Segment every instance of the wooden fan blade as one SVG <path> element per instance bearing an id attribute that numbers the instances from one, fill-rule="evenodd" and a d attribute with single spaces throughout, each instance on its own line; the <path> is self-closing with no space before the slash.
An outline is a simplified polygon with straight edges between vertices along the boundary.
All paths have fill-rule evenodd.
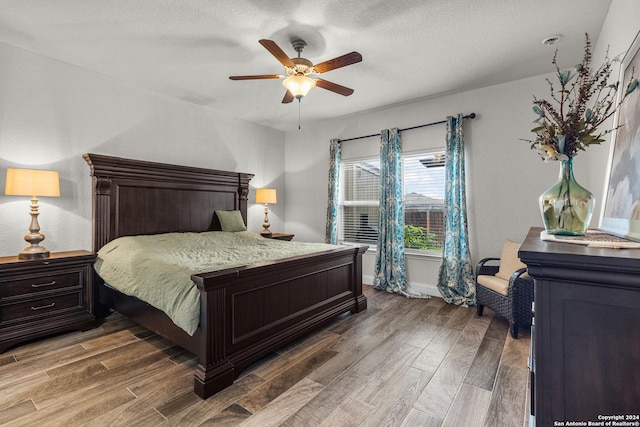
<path id="1" fill-rule="evenodd" d="M 354 51 L 333 59 L 316 64 L 313 68 L 320 74 L 329 71 L 346 66 L 363 61 L 360 53 Z"/>
<path id="2" fill-rule="evenodd" d="M 274 41 L 266 39 L 262 39 L 258 42 L 264 47 L 283 65 L 289 67 L 294 67 L 295 65 L 294 63 L 287 55 Z"/>
<path id="3" fill-rule="evenodd" d="M 266 79 L 274 79 L 282 77 L 279 75 L 247 75 L 245 76 L 230 76 L 229 79 L 234 80 L 247 80 Z"/>
<path id="4" fill-rule="evenodd" d="M 326 80 L 320 79 L 316 79 L 316 86 L 342 95 L 347 96 L 351 95 L 354 91 L 353 89 L 343 86 L 337 84 Z"/>
<path id="5" fill-rule="evenodd" d="M 292 93 L 288 90 L 286 90 L 285 94 L 282 101 L 283 104 L 290 103 L 295 99 Z"/>

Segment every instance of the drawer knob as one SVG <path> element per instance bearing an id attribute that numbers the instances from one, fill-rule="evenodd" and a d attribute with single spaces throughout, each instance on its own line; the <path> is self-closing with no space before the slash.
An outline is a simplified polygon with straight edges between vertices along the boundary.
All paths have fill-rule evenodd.
<path id="1" fill-rule="evenodd" d="M 51 282 L 39 284 L 32 284 L 31 287 L 34 288 L 38 288 L 43 287 L 52 286 L 56 284 L 56 281 L 51 281 Z"/>
<path id="2" fill-rule="evenodd" d="M 35 311 L 44 309 L 51 308 L 55 306 L 55 303 L 51 303 L 46 305 L 35 307 L 31 306 L 31 310 Z"/>

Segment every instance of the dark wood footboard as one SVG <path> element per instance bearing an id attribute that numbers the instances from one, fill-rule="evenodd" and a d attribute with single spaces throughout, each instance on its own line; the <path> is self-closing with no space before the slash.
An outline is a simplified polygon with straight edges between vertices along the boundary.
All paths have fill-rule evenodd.
<path id="1" fill-rule="evenodd" d="M 98 280 L 98 303 L 124 314 L 136 322 L 197 355 L 199 359 L 198 369 L 195 373 L 194 390 L 200 397 L 207 398 L 230 385 L 247 366 L 262 356 L 313 330 L 324 323 L 346 312 L 356 313 L 366 309 L 367 302 L 362 290 L 361 258 L 366 248 L 354 247 L 345 249 L 307 255 L 274 262 L 256 264 L 240 268 L 200 274 L 191 277 L 201 291 L 201 324 L 192 337 L 175 325 L 163 312 L 136 298 L 125 295 Z"/>
<path id="2" fill-rule="evenodd" d="M 205 398 L 231 384 L 244 368 L 261 356 L 280 347 L 345 312 L 358 312 L 366 308 L 366 298 L 362 293 L 361 256 L 365 249 L 357 247 L 298 257 L 276 262 L 263 263 L 237 269 L 225 270 L 191 276 L 202 292 L 202 308 L 205 312 L 206 323 L 201 326 L 204 335 L 212 337 L 199 355 L 200 362 L 195 381 L 195 393 Z"/>

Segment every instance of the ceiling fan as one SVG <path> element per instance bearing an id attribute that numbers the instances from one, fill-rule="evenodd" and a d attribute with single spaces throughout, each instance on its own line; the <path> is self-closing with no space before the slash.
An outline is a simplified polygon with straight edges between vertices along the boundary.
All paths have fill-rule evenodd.
<path id="1" fill-rule="evenodd" d="M 287 90 L 281 103 L 289 103 L 296 99 L 300 100 L 315 86 L 346 96 L 351 95 L 355 90 L 323 79 L 308 77 L 311 75 L 320 74 L 362 61 L 362 55 L 356 51 L 314 65 L 311 61 L 300 56 L 306 44 L 304 40 L 299 39 L 292 42 L 293 48 L 298 54 L 298 58 L 290 58 L 273 40 L 262 39 L 258 42 L 267 49 L 285 68 L 286 76 L 274 74 L 262 75 L 229 76 L 230 80 L 279 79 L 283 79 L 283 85 Z"/>

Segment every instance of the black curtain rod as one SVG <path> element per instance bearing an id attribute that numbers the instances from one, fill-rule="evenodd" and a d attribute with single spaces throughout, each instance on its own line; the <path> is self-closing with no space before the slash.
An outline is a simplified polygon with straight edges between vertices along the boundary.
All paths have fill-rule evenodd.
<path id="1" fill-rule="evenodd" d="M 419 125 L 402 129 L 398 129 L 401 131 L 405 131 L 440 124 L 446 123 L 446 120 L 439 121 L 420 125 Z M 340 139 L 339 142 L 343 142 L 362 139 L 371 137 L 380 136 L 380 132 L 375 134 L 373 134 L 345 139 Z M 463 116 L 463 119 L 474 119 L 477 115 L 474 113 L 470 113 L 469 115 Z"/>

